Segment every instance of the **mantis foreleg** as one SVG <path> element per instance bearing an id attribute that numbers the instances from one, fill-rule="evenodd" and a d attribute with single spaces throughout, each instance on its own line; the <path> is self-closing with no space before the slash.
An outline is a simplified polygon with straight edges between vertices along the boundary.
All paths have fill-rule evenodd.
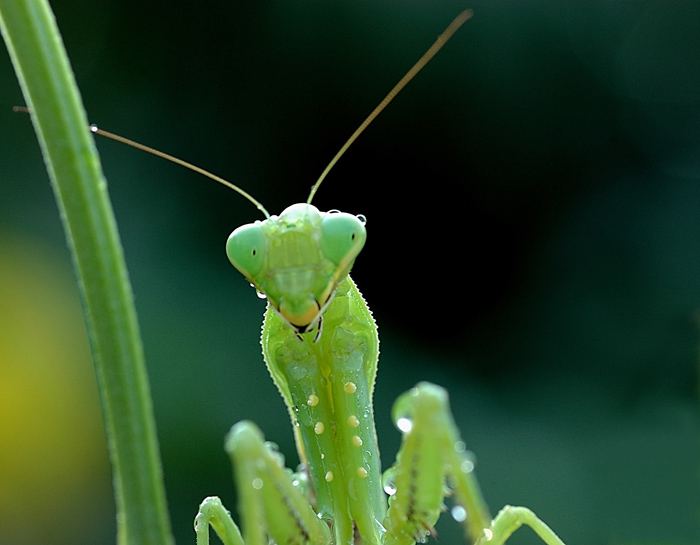
<path id="1" fill-rule="evenodd" d="M 241 521 L 244 532 L 243 537 L 218 498 L 207 498 L 201 505 L 195 523 L 198 545 L 208 545 L 208 526 L 211 525 L 226 545 L 268 545 L 270 539 L 276 543 L 328 545 L 331 540 L 328 524 L 319 518 L 311 507 L 308 499 L 294 483 L 292 473 L 285 468 L 280 454 L 265 442 L 259 429 L 250 421 L 243 421 L 233 427 L 226 440 L 226 449 L 233 463 L 239 496 Z"/>
<path id="2" fill-rule="evenodd" d="M 209 545 L 209 527 L 211 526 L 225 545 L 243 545 L 243 539 L 237 526 L 231 517 L 229 512 L 223 505 L 220 499 L 215 496 L 206 497 L 200 505 L 199 511 L 195 519 L 195 530 L 197 538 L 197 545 Z"/>
<path id="3" fill-rule="evenodd" d="M 411 545 L 433 531 L 433 527 L 443 509 L 442 500 L 450 490 L 455 496 L 455 502 L 465 510 L 464 522 L 467 541 L 480 545 L 501 545 L 523 524 L 530 526 L 547 545 L 565 545 L 554 532 L 527 508 L 507 506 L 492 521 L 473 472 L 474 464 L 460 438 L 449 408 L 447 392 L 441 387 L 424 382 L 399 397 L 393 407 L 393 420 L 403 435 L 403 441 L 395 464 L 385 475 L 386 486 L 393 492 L 384 524 L 387 531 L 383 545 Z"/>
<path id="4" fill-rule="evenodd" d="M 365 303 L 351 279 L 347 277 L 338 287 L 333 302 L 324 313 L 323 332 L 318 338 L 313 331 L 298 337 L 275 311 L 266 312 L 262 336 L 263 351 L 271 373 L 287 402 L 297 435 L 300 459 L 308 465 L 316 497 L 316 507 L 320 516 L 331 521 L 336 544 L 353 543 L 357 532 L 365 544 L 380 544 L 383 530 L 380 524 L 385 515 L 386 499 L 381 487 L 379 457 L 371 401 L 378 350 L 376 326 Z"/>
<path id="5" fill-rule="evenodd" d="M 490 545 L 502 545 L 510 536 L 514 532 L 524 524 L 528 526 L 548 545 L 564 545 L 563 541 L 557 536 L 551 528 L 537 517 L 530 509 L 523 507 L 505 506 L 498 514 L 492 523 L 490 535 L 488 531 L 482 539 L 482 543 L 488 541 Z"/>
<path id="6" fill-rule="evenodd" d="M 388 512 L 384 522 L 387 532 L 385 543 L 389 545 L 410 545 L 433 532 L 433 527 L 443 509 L 442 502 L 448 487 L 454 491 L 457 503 L 466 509 L 468 523 L 466 527 L 468 540 L 474 544 L 483 534 L 483 530 L 491 526 L 491 519 L 482 497 L 478 484 L 472 474 L 473 464 L 461 441 L 449 409 L 447 393 L 444 389 L 429 383 L 421 383 L 398 398 L 393 409 L 393 420 L 403 435 L 403 441 L 395 464 L 386 474 L 387 487 L 394 492 L 390 499 Z"/>

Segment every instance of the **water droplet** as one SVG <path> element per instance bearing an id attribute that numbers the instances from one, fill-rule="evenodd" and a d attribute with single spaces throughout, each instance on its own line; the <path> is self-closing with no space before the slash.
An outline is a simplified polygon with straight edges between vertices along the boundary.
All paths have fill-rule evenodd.
<path id="1" fill-rule="evenodd" d="M 293 366 L 290 370 L 290 375 L 294 378 L 298 380 L 300 380 L 306 377 L 308 372 L 307 368 L 301 365 Z"/>
<path id="2" fill-rule="evenodd" d="M 401 432 L 406 433 L 410 432 L 412 429 L 413 423 L 411 419 L 407 417 L 401 417 L 397 419 L 396 424 L 397 427 Z"/>
<path id="3" fill-rule="evenodd" d="M 488 541 L 490 541 L 493 537 L 493 531 L 490 529 L 485 528 L 483 531 L 484 535 L 483 540 Z"/>
<path id="4" fill-rule="evenodd" d="M 255 478 L 252 482 L 252 485 L 254 489 L 259 490 L 263 487 L 263 480 L 259 478 Z"/>
<path id="5" fill-rule="evenodd" d="M 311 426 L 314 422 L 310 410 L 303 404 L 301 409 L 297 415 L 298 419 L 302 425 L 307 426 Z"/>
<path id="6" fill-rule="evenodd" d="M 445 494 L 445 496 L 451 495 L 451 490 L 456 490 L 459 486 L 459 481 L 455 476 L 451 475 L 450 474 L 447 478 L 448 491 Z"/>
<path id="7" fill-rule="evenodd" d="M 280 466 L 284 466 L 284 456 L 279 450 L 279 445 L 275 443 L 270 441 L 266 441 L 265 446 L 269 449 L 271 454 Z"/>
<path id="8" fill-rule="evenodd" d="M 463 441 L 459 440 L 461 441 L 457 441 L 454 446 L 456 452 L 464 452 L 466 449 L 466 445 Z"/>
<path id="9" fill-rule="evenodd" d="M 454 505 L 451 510 L 451 514 L 454 520 L 458 522 L 463 522 L 467 517 L 467 511 L 463 506 L 459 505 Z"/>
<path id="10" fill-rule="evenodd" d="M 336 214 L 341 213 L 341 211 L 337 209 L 332 209 L 328 211 L 327 214 Z"/>
<path id="11" fill-rule="evenodd" d="M 366 225 L 367 221 L 367 217 L 362 214 L 359 214 L 355 216 L 360 222 L 362 225 Z"/>
<path id="12" fill-rule="evenodd" d="M 391 468 L 384 472 L 382 479 L 382 485 L 384 490 L 387 495 L 392 496 L 396 494 L 395 475 L 395 468 Z"/>
<path id="13" fill-rule="evenodd" d="M 466 459 L 468 460 L 465 460 L 461 463 L 460 468 L 464 473 L 471 473 L 474 469 L 474 463 L 472 460 Z"/>
<path id="14" fill-rule="evenodd" d="M 99 129 L 97 125 L 95 124 L 91 124 L 89 127 L 90 131 L 94 133 L 98 131 Z"/>
<path id="15" fill-rule="evenodd" d="M 263 299 L 263 300 L 267 299 L 267 295 L 263 292 L 256 290 L 256 294 L 259 299 Z"/>

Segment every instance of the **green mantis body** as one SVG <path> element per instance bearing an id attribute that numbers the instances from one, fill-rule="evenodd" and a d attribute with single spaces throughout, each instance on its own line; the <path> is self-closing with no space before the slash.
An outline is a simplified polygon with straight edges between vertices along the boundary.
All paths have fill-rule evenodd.
<path id="1" fill-rule="evenodd" d="M 458 492 L 458 500 L 479 521 L 473 541 L 490 522 L 475 486 L 461 486 L 468 480 L 473 466 L 462 446 L 448 411 L 443 389 L 423 383 L 397 404 L 395 420 L 407 439 L 386 487 L 396 491 L 388 508 L 382 484 L 371 400 L 378 359 L 378 333 L 369 309 L 348 274 L 367 237 L 362 219 L 339 212 L 321 213 L 311 204 L 297 204 L 266 220 L 241 227 L 231 234 L 226 248 L 231 261 L 258 290 L 269 298 L 262 335 L 263 351 L 269 370 L 288 406 L 296 434 L 299 455 L 311 479 L 311 488 L 289 487 L 289 476 L 279 473 L 274 453 L 262 442 L 260 434 L 251 422 L 234 426 L 226 445 L 235 461 L 247 545 L 267 543 L 266 532 L 275 542 L 354 543 L 357 534 L 362 543 L 412 543 L 430 533 L 440 513 L 447 477 Z M 206 520 L 207 505 L 198 521 L 198 534 Z M 290 479 L 301 483 L 303 473 Z M 327 531 L 332 522 L 332 538 Z"/>
<path id="2" fill-rule="evenodd" d="M 472 471 L 474 466 L 450 414 L 446 392 L 438 386 L 423 382 L 396 400 L 392 418 L 404 437 L 396 462 L 382 478 L 373 416 L 372 397 L 378 357 L 377 329 L 367 305 L 348 274 L 366 239 L 364 219 L 335 211 L 322 213 L 311 204 L 297 204 L 266 220 L 238 228 L 230 236 L 226 247 L 230 261 L 260 293 L 267 294 L 268 302 L 261 339 L 266 364 L 289 409 L 302 466 L 295 475 L 284 468 L 281 457 L 252 422 L 244 421 L 234 426 L 226 439 L 226 448 L 232 460 L 238 485 L 243 536 L 217 497 L 206 498 L 195 521 L 198 545 L 208 545 L 210 524 L 226 545 L 266 545 L 270 540 L 275 543 L 409 545 L 434 533 L 433 527 L 443 509 L 443 498 L 450 493 L 466 515 L 465 534 L 471 543 L 486 541 L 501 543 L 522 523 L 530 524 L 549 545 L 563 545 L 556 535 L 527 509 L 506 507 L 492 522 Z M 388 504 L 384 490 L 390 493 Z"/>
<path id="3" fill-rule="evenodd" d="M 472 13 L 463 11 L 363 123 L 334 158 L 313 187 L 307 203 L 290 206 L 278 216 L 270 216 L 261 205 L 240 188 L 187 163 L 142 145 L 125 142 L 203 173 L 241 193 L 263 211 L 267 219 L 237 228 L 228 239 L 227 253 L 231 262 L 268 302 L 261 342 L 268 369 L 287 405 L 294 428 L 301 465 L 297 474 L 285 468 L 281 456 L 251 421 L 236 423 L 224 442 L 233 463 L 238 490 L 243 534 L 217 497 L 204 499 L 194 522 L 198 545 L 208 545 L 211 526 L 226 545 L 310 544 L 321 545 L 409 545 L 434 534 L 434 525 L 444 508 L 443 499 L 452 494 L 468 542 L 502 544 L 522 523 L 531 526 L 548 545 L 563 545 L 559 538 L 527 508 L 506 506 L 492 521 L 473 473 L 474 464 L 453 421 L 445 389 L 424 382 L 399 397 L 394 406 L 393 419 L 404 438 L 395 463 L 382 477 L 373 414 L 372 399 L 378 356 L 378 332 L 369 308 L 348 275 L 366 240 L 364 218 L 336 211 L 321 212 L 310 203 L 325 175 L 354 140 Z M 126 140 L 95 128 L 94 132 L 120 140 Z"/>
<path id="4" fill-rule="evenodd" d="M 287 403 L 295 429 L 300 458 L 309 466 L 319 514 L 334 519 L 336 534 L 352 537 L 354 521 L 363 537 L 376 541 L 378 530 L 374 514 L 381 519 L 385 508 L 379 472 L 379 457 L 371 405 L 371 399 L 378 357 L 378 341 L 375 323 L 362 298 L 347 274 L 365 241 L 366 235 L 363 223 L 352 215 L 339 213 L 320 213 L 313 205 L 299 204 L 288 208 L 278 217 L 240 228 L 233 232 L 226 247 L 232 263 L 262 292 L 267 294 L 271 311 L 266 314 L 262 336 L 263 351 L 270 373 Z M 241 264 L 250 260 L 258 271 L 256 276 Z"/>

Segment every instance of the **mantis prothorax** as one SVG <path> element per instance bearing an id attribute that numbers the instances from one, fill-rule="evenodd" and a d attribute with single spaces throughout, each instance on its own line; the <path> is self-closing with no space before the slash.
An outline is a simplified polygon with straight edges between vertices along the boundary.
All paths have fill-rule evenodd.
<path id="1" fill-rule="evenodd" d="M 348 274 L 366 239 L 365 218 L 336 211 L 321 212 L 310 203 L 327 173 L 363 130 L 473 13 L 462 12 L 347 141 L 314 185 L 306 203 L 291 205 L 278 216 L 270 216 L 261 204 L 237 186 L 181 160 L 93 127 L 93 131 L 155 154 L 209 176 L 239 192 L 261 210 L 267 219 L 237 228 L 229 237 L 226 251 L 231 262 L 268 302 L 262 333 L 263 354 L 269 370 L 288 407 L 302 464 L 297 474 L 285 469 L 279 454 L 252 422 L 244 421 L 233 426 L 224 443 L 233 463 L 238 490 L 243 535 L 217 496 L 204 499 L 194 522 L 198 545 L 208 545 L 210 525 L 226 545 L 312 544 L 404 545 L 424 540 L 433 533 L 446 495 L 454 494 L 454 516 L 463 521 L 468 542 L 502 544 L 522 523 L 531 526 L 548 545 L 563 545 L 559 538 L 527 508 L 506 506 L 492 521 L 473 473 L 474 464 L 453 421 L 445 389 L 424 382 L 399 397 L 393 408 L 393 418 L 404 439 L 395 463 L 382 477 L 373 416 L 372 397 L 378 358 L 377 327 L 365 302 Z"/>

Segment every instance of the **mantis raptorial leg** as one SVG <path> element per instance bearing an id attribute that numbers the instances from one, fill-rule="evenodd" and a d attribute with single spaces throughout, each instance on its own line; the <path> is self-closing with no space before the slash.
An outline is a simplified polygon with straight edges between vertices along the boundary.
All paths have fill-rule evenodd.
<path id="1" fill-rule="evenodd" d="M 434 525 L 444 508 L 443 500 L 449 493 L 462 511 L 467 542 L 501 544 L 522 524 L 528 525 L 549 545 L 564 545 L 554 532 L 526 508 L 505 506 L 492 521 L 473 472 L 474 464 L 452 418 L 445 389 L 423 382 L 400 397 L 394 405 L 393 420 L 404 437 L 395 463 L 382 477 L 373 415 L 372 398 L 378 355 L 377 327 L 365 302 L 348 274 L 366 241 L 365 218 L 335 211 L 321 213 L 311 202 L 322 180 L 350 145 L 388 103 L 473 13 L 466 11 L 460 14 L 342 147 L 314 185 L 306 203 L 291 205 L 278 216 L 270 216 L 261 204 L 237 186 L 171 156 L 94 128 L 95 132 L 122 141 L 198 171 L 236 190 L 259 208 L 267 219 L 237 228 L 229 238 L 226 251 L 231 262 L 268 302 L 261 342 L 268 369 L 288 407 L 302 464 L 297 474 L 285 469 L 281 456 L 251 421 L 235 424 L 224 443 L 233 463 L 238 490 L 243 534 L 217 496 L 204 499 L 194 522 L 198 545 L 208 545 L 210 526 L 226 545 L 266 545 L 270 542 L 279 543 L 407 545 L 434 535 Z"/>

